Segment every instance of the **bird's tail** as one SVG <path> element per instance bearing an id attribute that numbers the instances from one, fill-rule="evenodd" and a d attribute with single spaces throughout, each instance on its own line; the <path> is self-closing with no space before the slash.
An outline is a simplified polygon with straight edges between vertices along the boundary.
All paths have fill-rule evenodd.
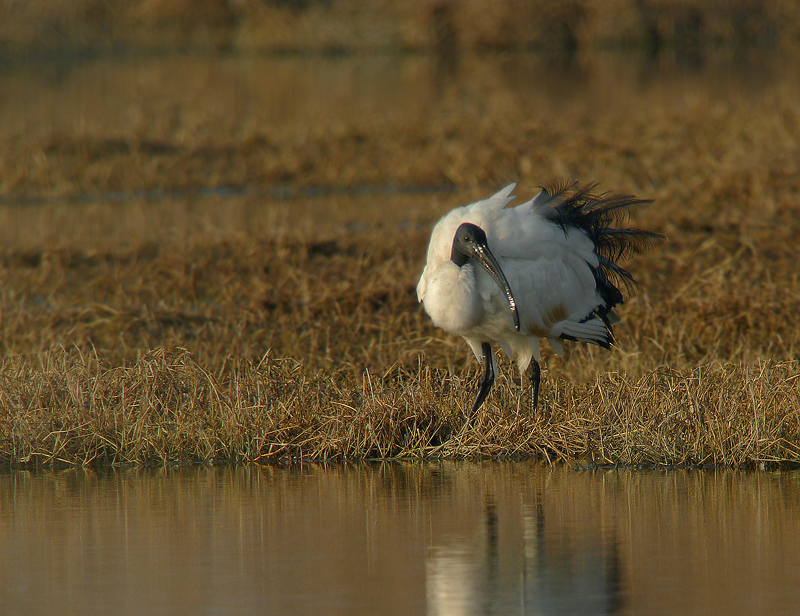
<path id="1" fill-rule="evenodd" d="M 568 340 L 585 342 L 595 344 L 607 349 L 615 343 L 613 331 L 610 323 L 598 317 L 593 317 L 582 322 L 567 321 L 561 334 L 561 338 Z"/>

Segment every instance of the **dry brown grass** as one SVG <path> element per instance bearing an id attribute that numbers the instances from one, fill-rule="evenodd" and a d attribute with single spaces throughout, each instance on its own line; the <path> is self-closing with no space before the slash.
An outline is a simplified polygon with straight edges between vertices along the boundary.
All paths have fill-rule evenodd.
<path id="1" fill-rule="evenodd" d="M 324 107 L 307 106 L 310 80 L 279 114 L 267 90 L 278 87 L 283 101 L 303 71 L 280 73 L 267 86 L 262 78 L 236 82 L 237 66 L 170 59 L 164 76 L 150 64 L 133 64 L 125 79 L 145 85 L 142 92 L 123 79 L 107 99 L 92 95 L 77 122 L 71 92 L 83 91 L 80 70 L 48 101 L 31 107 L 32 96 L 9 97 L 4 105 L 12 120 L 2 127 L 0 239 L 0 459 L 6 464 L 273 460 L 285 457 L 329 458 L 526 455 L 603 464 L 728 464 L 798 462 L 800 323 L 800 278 L 796 266 L 800 229 L 800 179 L 796 170 L 800 133 L 799 84 L 773 68 L 745 84 L 682 72 L 666 82 L 624 78 L 597 59 L 582 59 L 573 78 L 530 66 L 527 58 L 465 61 L 445 85 L 393 72 L 377 89 L 399 76 L 409 82 L 366 102 L 338 94 Z M 430 227 L 443 212 L 518 179 L 521 197 L 554 175 L 601 181 L 601 187 L 656 198 L 656 204 L 636 212 L 634 224 L 664 232 L 670 240 L 630 265 L 641 282 L 639 295 L 623 305 L 618 350 L 571 346 L 564 360 L 546 354 L 541 416 L 527 414 L 527 398 L 508 365 L 471 428 L 461 433 L 461 414 L 474 394 L 477 367 L 463 343 L 434 329 L 415 300 Z M 190 193 L 165 199 L 82 202 L 83 194 L 231 186 L 265 190 L 284 184 L 332 188 L 333 195 L 280 200 L 255 193 L 228 198 Z M 461 185 L 459 193 L 335 195 L 335 189 L 373 185 Z M 430 66 L 412 59 L 404 70 L 425 73 Z M 42 109 L 66 121 L 35 122 Z"/>
<path id="2" fill-rule="evenodd" d="M 771 228 L 743 241 L 729 231 L 681 230 L 682 240 L 638 259 L 634 268 L 642 279 L 642 294 L 623 307 L 625 320 L 619 329 L 620 349 L 610 352 L 574 346 L 565 361 L 546 354 L 541 414 L 530 415 L 527 396 L 508 363 L 486 406 L 466 431 L 459 431 L 476 386 L 477 369 L 464 344 L 435 330 L 416 303 L 414 288 L 427 238 L 427 228 L 402 230 L 391 224 L 381 229 L 341 230 L 330 239 L 225 239 L 181 248 L 166 244 L 119 251 L 5 249 L 2 265 L 4 283 L 2 337 L 5 350 L 0 370 L 0 457 L 7 464 L 209 462 L 310 458 L 528 456 L 602 464 L 714 464 L 735 466 L 800 460 L 800 367 L 795 359 L 800 345 L 797 310 L 798 279 L 788 255 L 765 257 L 766 251 L 780 251 Z M 414 217 L 412 206 L 394 209 L 398 217 Z M 798 225 L 782 231 L 797 241 Z M 320 199 L 317 206 L 327 208 L 336 200 Z"/>
<path id="3" fill-rule="evenodd" d="M 580 385 L 562 379 L 548 382 L 539 413 L 529 414 L 525 397 L 512 386 L 499 387 L 490 408 L 480 413 L 465 429 L 462 414 L 471 402 L 471 379 L 428 367 L 395 367 L 382 374 L 353 375 L 349 370 L 309 372 L 298 360 L 263 358 L 257 362 L 230 358 L 214 374 L 195 361 L 185 349 L 155 350 L 129 366 L 108 367 L 93 356 L 57 351 L 40 356 L 41 367 L 22 360 L 8 360 L 2 365 L 0 399 L 5 412 L 0 454 L 7 464 L 123 464 L 272 461 L 284 459 L 421 458 L 441 457 L 534 456 L 553 461 L 578 461 L 585 464 L 746 465 L 800 460 L 800 403 L 798 396 L 799 362 L 762 362 L 753 366 L 715 364 L 688 371 L 657 369 L 636 380 L 614 372 Z"/>

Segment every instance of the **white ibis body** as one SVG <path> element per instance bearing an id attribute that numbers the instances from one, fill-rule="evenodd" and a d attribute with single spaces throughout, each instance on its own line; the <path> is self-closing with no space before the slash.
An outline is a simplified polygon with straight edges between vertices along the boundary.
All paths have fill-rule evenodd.
<path id="1" fill-rule="evenodd" d="M 488 199 L 451 210 L 433 229 L 425 267 L 417 287 L 417 295 L 434 324 L 465 339 L 484 368 L 480 389 L 467 419 L 479 409 L 491 389 L 498 366 L 491 345 L 498 345 L 509 358 L 515 359 L 521 374 L 530 368 L 533 408 L 537 406 L 540 377 L 540 338 L 546 338 L 553 349 L 560 354 L 563 340 L 581 341 L 609 348 L 614 342 L 613 326 L 620 320 L 613 308 L 624 301 L 619 285 L 631 289 L 635 282 L 631 274 L 616 263 L 620 259 L 642 251 L 664 236 L 648 231 L 614 226 L 625 216 L 626 207 L 648 202 L 630 195 L 593 194 L 594 184 L 583 187 L 563 185 L 546 186 L 534 199 L 509 209 L 514 183 Z"/>

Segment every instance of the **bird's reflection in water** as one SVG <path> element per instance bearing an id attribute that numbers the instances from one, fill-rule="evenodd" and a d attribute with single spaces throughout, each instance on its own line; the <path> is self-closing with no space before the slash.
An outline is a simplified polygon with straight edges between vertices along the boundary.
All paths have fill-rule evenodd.
<path id="1" fill-rule="evenodd" d="M 537 493 L 535 503 L 523 505 L 520 515 L 523 533 L 513 531 L 504 536 L 504 522 L 508 516 L 501 516 L 493 499 L 485 499 L 483 526 L 474 537 L 452 537 L 449 541 L 432 547 L 426 562 L 428 614 L 456 615 L 479 614 L 561 614 L 602 615 L 619 613 L 622 603 L 622 585 L 617 542 L 613 536 L 596 535 L 575 537 L 570 523 L 557 516 L 548 523 L 541 493 Z"/>

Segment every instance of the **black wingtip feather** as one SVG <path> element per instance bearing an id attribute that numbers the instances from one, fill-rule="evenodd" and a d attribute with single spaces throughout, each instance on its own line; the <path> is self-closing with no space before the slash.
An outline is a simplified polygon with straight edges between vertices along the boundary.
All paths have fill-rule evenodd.
<path id="1" fill-rule="evenodd" d="M 652 203 L 652 199 L 642 199 L 632 195 L 622 195 L 609 192 L 596 193 L 597 183 L 589 183 L 583 186 L 566 180 L 557 180 L 542 187 L 549 194 L 548 204 L 552 207 L 543 214 L 566 232 L 568 228 L 579 228 L 593 241 L 599 264 L 597 268 L 592 268 L 598 291 L 604 302 L 603 306 L 597 309 L 596 315 L 603 319 L 609 331 L 610 344 L 613 344 L 613 330 L 606 315 L 615 306 L 623 303 L 623 295 L 617 286 L 623 286 L 630 296 L 635 289 L 636 281 L 631 273 L 616 262 L 649 249 L 657 242 L 666 238 L 661 234 L 641 229 L 618 226 L 627 218 L 631 207 Z"/>

